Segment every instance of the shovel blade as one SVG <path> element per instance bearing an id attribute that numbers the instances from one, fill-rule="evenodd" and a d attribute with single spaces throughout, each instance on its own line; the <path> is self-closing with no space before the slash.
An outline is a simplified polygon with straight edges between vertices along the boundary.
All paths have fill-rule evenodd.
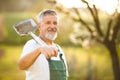
<path id="1" fill-rule="evenodd" d="M 37 29 L 37 26 L 33 19 L 28 19 L 23 21 L 22 21 L 17 24 L 13 25 L 13 27 L 18 34 L 18 35 L 23 36 L 28 36 L 29 34 L 27 33 L 32 32 L 34 33 Z"/>

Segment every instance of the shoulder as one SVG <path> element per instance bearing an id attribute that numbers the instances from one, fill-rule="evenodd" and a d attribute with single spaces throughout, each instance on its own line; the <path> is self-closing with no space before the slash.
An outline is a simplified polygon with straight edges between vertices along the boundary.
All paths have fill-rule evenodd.
<path id="1" fill-rule="evenodd" d="M 31 40 L 28 40 L 25 44 L 23 48 L 25 49 L 27 48 L 31 49 L 29 48 L 36 48 L 38 45 L 34 39 L 29 39 Z"/>
<path id="2" fill-rule="evenodd" d="M 30 39 L 32 40 L 28 40 L 23 47 L 22 56 L 26 55 L 27 54 L 37 48 L 38 48 L 37 44 L 34 39 Z"/>
<path id="3" fill-rule="evenodd" d="M 34 39 L 31 39 L 29 40 L 24 44 L 35 44 L 36 43 Z"/>
<path id="4" fill-rule="evenodd" d="M 37 44 L 35 40 L 33 39 L 31 39 L 27 41 L 24 46 L 33 46 Z"/>

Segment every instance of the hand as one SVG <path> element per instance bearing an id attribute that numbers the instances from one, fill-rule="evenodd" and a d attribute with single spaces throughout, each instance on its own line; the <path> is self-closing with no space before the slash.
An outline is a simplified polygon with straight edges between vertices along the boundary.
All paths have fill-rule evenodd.
<path id="1" fill-rule="evenodd" d="M 54 56 L 55 57 L 57 57 L 58 51 L 58 49 L 52 46 L 43 46 L 39 47 L 40 52 L 45 55 L 46 58 L 48 59 Z"/>

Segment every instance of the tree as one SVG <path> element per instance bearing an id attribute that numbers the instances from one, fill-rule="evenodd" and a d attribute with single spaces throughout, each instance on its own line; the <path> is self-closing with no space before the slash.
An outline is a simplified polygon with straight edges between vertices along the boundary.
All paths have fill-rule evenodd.
<path id="1" fill-rule="evenodd" d="M 90 3 L 85 0 L 81 0 L 83 3 L 87 5 L 87 8 L 90 14 L 89 16 L 92 16 L 93 24 L 91 24 L 87 22 L 81 17 L 81 12 L 79 8 L 66 9 L 61 6 L 60 7 L 56 7 L 58 11 L 59 10 L 61 12 L 63 12 L 68 15 L 71 19 L 77 22 L 82 23 L 87 30 L 87 32 L 90 34 L 85 37 L 88 37 L 92 39 L 92 40 L 96 40 L 98 42 L 102 44 L 107 48 L 109 52 L 111 57 L 112 63 L 113 72 L 115 80 L 120 80 L 120 64 L 118 55 L 117 46 L 118 41 L 118 37 L 120 30 L 120 13 L 118 11 L 119 4 L 119 0 L 116 1 L 118 1 L 117 8 L 116 8 L 114 13 L 112 15 L 108 15 L 109 17 L 109 18 L 106 22 L 106 30 L 102 29 L 102 25 L 101 24 L 99 15 L 100 11 L 96 6 L 94 3 L 91 8 Z M 79 35 L 75 36 L 75 39 L 79 39 L 80 41 L 82 37 L 82 40 L 84 40 L 87 38 L 84 38 Z M 54 4 L 58 3 L 55 1 L 47 1 L 50 2 Z M 74 15 L 76 16 L 73 16 Z"/>

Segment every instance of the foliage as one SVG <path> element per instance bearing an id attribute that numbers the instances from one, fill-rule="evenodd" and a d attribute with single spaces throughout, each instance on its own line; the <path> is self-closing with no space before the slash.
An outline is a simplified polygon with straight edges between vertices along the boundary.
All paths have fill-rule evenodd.
<path id="1" fill-rule="evenodd" d="M 13 25 L 21 21 L 27 19 L 25 18 L 30 18 L 31 14 L 29 12 L 29 16 L 28 13 L 3 13 L 5 18 L 5 36 L 4 34 L 5 38 L 4 36 L 4 41 L 0 43 L 3 44 L 1 43 L 8 44 L 20 44 L 25 42 L 28 38 L 24 38 L 22 40 L 20 36 L 18 36 L 18 35 L 13 28 Z"/>
<path id="2" fill-rule="evenodd" d="M 51 6 L 46 3 L 45 2 L 44 0 L 0 0 L 0 12 L 19 12 L 30 11 L 30 10 L 34 11 L 38 11 L 44 8 L 46 4 L 46 6 L 46 7 L 51 8 L 49 7 Z"/>

